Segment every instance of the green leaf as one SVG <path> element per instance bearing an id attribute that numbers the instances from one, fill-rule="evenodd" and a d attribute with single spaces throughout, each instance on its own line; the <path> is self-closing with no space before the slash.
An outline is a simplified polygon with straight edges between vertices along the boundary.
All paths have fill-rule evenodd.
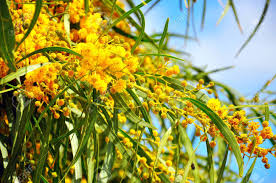
<path id="1" fill-rule="evenodd" d="M 45 183 L 49 183 L 46 178 L 42 175 L 40 175 L 41 180 Z"/>
<path id="2" fill-rule="evenodd" d="M 4 90 L 0 91 L 0 95 L 1 94 L 11 91 L 15 90 L 15 88 L 11 88 Z"/>
<path id="3" fill-rule="evenodd" d="M 194 99 L 188 98 L 184 98 L 182 99 L 187 100 L 191 102 L 197 107 L 210 117 L 210 118 L 220 131 L 231 148 L 236 158 L 237 163 L 239 167 L 239 175 L 242 176 L 243 174 L 243 159 L 241 155 L 240 149 L 236 139 L 233 133 L 228 127 L 222 120 L 219 116 L 204 104 Z"/>
<path id="4" fill-rule="evenodd" d="M 1 3 L 0 10 L 0 57 L 2 57 L 5 62 L 12 71 L 16 71 L 16 68 L 14 62 L 14 57 L 13 52 L 15 44 L 15 36 L 13 24 L 9 11 L 6 0 L 0 0 L 0 5 Z"/>
<path id="5" fill-rule="evenodd" d="M 135 6 L 134 2 L 131 0 L 126 0 L 126 1 L 130 7 L 130 8 L 134 8 Z M 140 18 L 139 13 L 135 12 L 134 13 L 136 17 L 139 21 L 141 24 L 141 16 Z"/>
<path id="6" fill-rule="evenodd" d="M 94 148 L 93 136 L 91 136 L 88 141 L 87 146 L 86 154 L 87 154 L 86 160 L 87 164 L 87 182 L 89 183 L 93 183 L 94 174 L 95 168 L 95 161 L 93 160 L 94 152 L 93 148 Z"/>
<path id="7" fill-rule="evenodd" d="M 43 53 L 53 51 L 51 52 L 57 51 L 69 53 L 77 56 L 81 57 L 83 56 L 70 49 L 62 47 L 46 47 L 48 48 L 43 48 L 35 51 L 29 54 L 28 54 L 21 59 L 16 62 L 19 63 L 27 58 L 28 58 L 34 55 L 39 53 Z"/>
<path id="8" fill-rule="evenodd" d="M 70 31 L 70 16 L 69 12 L 67 13 L 65 13 L 63 17 L 64 21 L 63 19 L 64 24 L 64 28 L 66 35 L 66 39 L 70 46 L 71 47 Z M 69 6 L 67 6 L 65 11 L 69 11 L 68 8 L 69 10 Z"/>
<path id="9" fill-rule="evenodd" d="M 138 38 L 137 36 L 131 34 L 126 32 L 123 30 L 119 28 L 114 26 L 114 27 L 111 28 L 115 31 L 115 32 L 120 34 L 128 38 L 130 38 L 136 41 Z M 160 39 L 148 39 L 144 37 L 146 37 L 144 32 L 144 36 L 142 40 L 144 42 L 160 41 L 158 40 Z M 137 27 L 140 28 L 142 27 Z"/>
<path id="10" fill-rule="evenodd" d="M 128 134 L 123 131 L 124 130 L 119 129 L 120 132 L 133 143 L 133 147 L 138 147 L 137 151 L 137 155 L 138 153 L 141 157 L 145 157 L 147 159 L 147 163 L 149 164 L 154 161 L 152 159 L 148 154 L 148 153 L 145 152 L 139 143 L 137 145 L 137 142 L 131 138 Z M 159 174 L 159 176 L 162 181 L 162 182 L 167 183 L 169 183 L 170 182 L 167 177 L 167 176 L 162 173 L 163 174 Z"/>
<path id="11" fill-rule="evenodd" d="M 149 114 L 145 108 L 142 104 L 138 97 L 134 92 L 132 89 L 127 88 L 128 93 L 129 93 L 139 107 L 139 109 L 141 112 L 145 121 L 151 125 L 151 126 L 155 128 L 152 124 L 152 122 L 151 122 Z M 151 127 L 149 130 L 153 139 L 155 139 L 154 135 L 153 134 Z"/>
<path id="12" fill-rule="evenodd" d="M 24 41 L 28 36 L 31 32 L 35 25 L 39 17 L 40 11 L 41 13 L 42 3 L 43 5 L 42 0 L 36 0 L 35 3 L 36 1 L 36 5 L 34 14 L 31 22 L 27 31 L 24 36 L 21 40 L 17 45 L 16 49 L 14 50 L 17 50 L 21 43 L 25 42 Z"/>
<path id="13" fill-rule="evenodd" d="M 85 13 L 87 14 L 89 11 L 89 0 L 84 0 Z"/>
<path id="14" fill-rule="evenodd" d="M 78 149 L 79 144 L 78 142 L 78 138 L 76 133 L 74 133 L 69 136 L 69 137 L 71 144 L 73 159 L 76 155 L 76 153 Z M 76 162 L 75 167 L 74 165 L 75 171 L 75 178 L 74 180 L 76 181 L 80 179 L 82 179 L 82 172 L 81 159 L 78 159 Z M 65 123 L 69 131 L 73 130 L 74 129 L 73 124 L 67 121 L 65 121 Z"/>
<path id="15" fill-rule="evenodd" d="M 78 147 L 78 149 L 73 159 L 70 164 L 67 168 L 64 173 L 64 175 L 59 182 L 60 183 L 64 180 L 65 176 L 67 175 L 70 170 L 70 169 L 78 160 L 82 154 L 85 148 L 90 136 L 91 136 L 94 128 L 95 123 L 98 117 L 97 116 L 97 108 L 94 106 L 93 105 L 91 110 L 92 112 L 89 117 L 86 118 L 86 123 L 87 127 L 84 129 L 86 129 L 80 141 L 80 143 Z"/>
<path id="16" fill-rule="evenodd" d="M 45 122 L 47 123 L 46 128 L 46 132 L 45 132 L 43 137 L 42 138 L 41 154 L 40 152 L 38 159 L 38 164 L 37 162 L 36 168 L 33 179 L 34 182 L 40 182 L 41 176 L 42 173 L 45 165 L 45 162 L 48 156 L 49 146 L 49 140 L 50 134 L 52 123 L 53 120 L 51 118 L 47 118 Z"/>
<path id="17" fill-rule="evenodd" d="M 174 127 L 175 126 L 171 126 L 165 133 L 162 138 L 158 147 L 157 153 L 156 156 L 154 163 L 153 169 L 155 168 L 159 158 L 161 154 L 163 148 L 164 148 L 168 141 L 168 139 L 172 132 L 172 130 Z"/>
<path id="18" fill-rule="evenodd" d="M 200 182 L 200 178 L 199 173 L 197 161 L 195 153 L 190 139 L 188 136 L 187 132 L 183 128 L 179 128 L 180 135 L 181 139 L 181 141 L 183 144 L 187 152 L 189 157 L 189 161 L 188 161 L 184 170 L 184 174 L 182 178 L 181 183 L 185 183 L 186 179 L 188 175 L 188 173 L 191 167 L 192 163 L 195 165 L 195 170 L 193 172 L 195 178 L 195 182 L 198 183 Z"/>
<path id="19" fill-rule="evenodd" d="M 18 160 L 18 157 L 20 153 L 22 150 L 22 146 L 24 141 L 25 135 L 25 128 L 27 121 L 29 121 L 32 116 L 34 109 L 34 103 L 32 102 L 27 105 L 28 106 L 23 106 L 24 108 L 22 113 L 18 111 L 18 113 L 21 113 L 21 116 L 16 119 L 16 123 L 12 125 L 12 131 L 15 131 L 15 135 L 14 136 L 12 149 L 8 164 L 6 168 L 3 173 L 2 177 L 1 178 L 1 182 L 9 182 L 8 180 L 12 175 L 14 173 L 16 166 L 15 166 Z"/>
<path id="20" fill-rule="evenodd" d="M 242 180 L 242 182 L 240 183 L 245 183 L 249 182 L 250 177 L 254 168 L 257 158 L 258 157 L 256 157 L 250 167 L 246 174 Z"/>
<path id="21" fill-rule="evenodd" d="M 130 16 L 126 16 L 126 17 L 129 21 L 131 25 L 132 24 L 137 30 L 141 30 L 141 28 L 139 24 Z M 144 35 L 148 42 L 149 41 L 157 50 L 158 48 L 158 47 L 155 42 L 155 40 L 153 40 L 150 36 L 145 33 L 144 34 Z M 117 5 L 115 5 L 117 12 L 120 16 L 122 16 L 126 15 L 127 12 L 126 12 L 121 8 Z M 110 8 L 111 10 L 113 7 L 113 3 L 111 1 L 107 0 L 102 0 L 102 1 L 106 7 Z M 139 5 L 137 6 L 143 6 L 145 2 Z M 136 12 L 135 9 L 134 12 Z M 112 29 L 114 27 L 113 25 Z M 147 1 L 146 2 L 147 4 Z"/>
<path id="22" fill-rule="evenodd" d="M 101 171 L 99 176 L 102 183 L 107 183 L 110 175 L 108 175 L 112 172 L 112 168 L 115 160 L 115 149 L 114 144 L 110 143 L 108 145 L 108 149 L 105 156 L 104 162 L 102 166 Z"/>
<path id="23" fill-rule="evenodd" d="M 156 0 L 145 12 L 146 15 L 152 8 L 158 4 L 161 0 Z"/>
<path id="24" fill-rule="evenodd" d="M 0 146 L 1 156 L 3 159 L 3 167 L 6 168 L 8 163 L 8 153 L 7 146 L 6 148 L 2 142 L 1 140 L 0 142 Z"/>
<path id="25" fill-rule="evenodd" d="M 131 50 L 132 55 L 133 54 L 136 48 L 141 42 L 143 37 L 144 37 L 145 25 L 145 19 L 143 14 L 141 10 L 139 8 L 138 10 L 139 14 L 141 17 L 141 27 L 142 25 L 140 32 L 140 33 L 136 41 Z"/>
<path id="26" fill-rule="evenodd" d="M 35 70 L 46 65 L 52 64 L 48 62 L 45 63 L 37 64 L 28 66 L 21 68 L 15 72 L 13 72 L 9 74 L 0 80 L 0 85 L 2 85 L 11 81 L 17 78 L 25 75 L 30 72 Z"/>
<path id="27" fill-rule="evenodd" d="M 153 0 L 146 0 L 146 1 L 141 3 L 127 12 L 120 16 L 121 17 L 117 19 L 108 27 L 107 31 L 108 30 L 114 26 L 121 21 L 130 16 L 130 14 L 134 13 L 135 12 L 146 4 L 152 1 Z"/>
<path id="28" fill-rule="evenodd" d="M 152 124 L 147 121 L 146 122 L 139 117 L 129 108 L 127 104 L 124 100 L 123 96 L 121 94 L 115 93 L 117 94 L 112 95 L 112 98 L 116 101 L 119 106 L 121 111 L 125 114 L 128 119 L 134 123 L 135 123 L 140 126 L 143 127 L 147 127 L 151 129 L 156 129 Z M 141 109 L 142 111 L 142 108 Z"/>
<path id="29" fill-rule="evenodd" d="M 159 42 L 158 54 L 160 54 L 162 49 L 163 49 L 163 47 L 164 41 L 167 35 L 168 31 L 169 18 L 167 18 L 163 32 L 161 38 Z"/>
<path id="30" fill-rule="evenodd" d="M 230 5 L 233 11 L 235 18 L 236 21 L 238 26 L 241 33 L 243 32 L 242 29 L 241 25 L 240 24 L 240 23 L 236 10 L 233 0 L 229 0 Z"/>
<path id="31" fill-rule="evenodd" d="M 223 178 L 223 174 L 225 169 L 225 166 L 227 162 L 228 152 L 229 152 L 228 147 L 227 145 L 225 152 L 224 158 L 222 163 L 219 169 L 217 181 L 216 183 L 220 183 Z"/>
<path id="32" fill-rule="evenodd" d="M 146 73 L 141 72 L 137 72 L 136 74 L 145 76 L 156 81 L 156 80 L 161 83 L 165 85 L 167 85 L 171 87 L 176 90 L 184 92 L 184 88 L 181 84 L 181 81 L 171 77 L 164 76 L 157 74 L 151 76 L 147 75 L 144 74 Z M 185 89 L 189 91 L 192 91 L 193 94 L 196 95 L 196 98 L 201 101 L 205 103 L 209 100 L 209 97 L 204 93 L 200 91 L 196 91 L 194 87 L 190 85 L 188 85 Z"/>
<path id="33" fill-rule="evenodd" d="M 266 3 L 260 19 L 257 25 L 254 29 L 253 31 L 249 37 L 241 47 L 238 51 L 236 55 L 236 58 L 241 52 L 247 45 L 253 37 L 259 28 L 263 21 L 266 15 L 270 2 L 270 0 L 266 0 Z"/>
<path id="34" fill-rule="evenodd" d="M 219 82 L 215 81 L 215 85 L 219 86 L 225 90 L 228 96 L 228 98 L 236 107 L 239 103 L 237 99 L 237 96 L 239 96 L 239 94 L 233 91 L 233 89 Z"/>
<path id="35" fill-rule="evenodd" d="M 265 121 L 269 121 L 270 112 L 269 109 L 269 105 L 267 104 L 265 104 Z"/>
<path id="36" fill-rule="evenodd" d="M 204 0 L 203 3 L 203 8 L 201 22 L 201 30 L 205 29 L 204 28 L 205 19 L 206 13 L 207 0 Z"/>
<path id="37" fill-rule="evenodd" d="M 214 177 L 215 173 L 214 166 L 213 154 L 213 150 L 210 145 L 209 142 L 208 138 L 207 137 L 206 143 L 208 156 L 207 161 L 208 159 L 208 167 L 209 177 L 210 183 L 214 183 Z"/>
<path id="38" fill-rule="evenodd" d="M 219 19 L 216 24 L 218 25 L 227 13 L 229 11 L 230 5 L 230 0 L 228 0 L 226 5 L 225 6 L 223 11 Z"/>
<path id="39" fill-rule="evenodd" d="M 188 61 L 180 58 L 165 54 L 151 53 L 149 54 L 140 54 L 137 56 L 156 56 L 161 57 L 159 56 L 166 57 L 178 60 L 186 62 Z"/>

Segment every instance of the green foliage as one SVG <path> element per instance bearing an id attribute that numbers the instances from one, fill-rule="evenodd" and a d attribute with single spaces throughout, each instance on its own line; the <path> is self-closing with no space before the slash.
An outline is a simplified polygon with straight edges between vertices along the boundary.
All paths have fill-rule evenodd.
<path id="1" fill-rule="evenodd" d="M 109 93 L 114 101 L 114 108 L 109 108 L 105 101 L 101 99 L 101 93 L 82 81 L 82 77 L 76 80 L 64 75 L 59 82 L 66 87 L 50 99 L 49 104 L 39 113 L 35 112 L 35 102 L 31 99 L 25 99 L 21 93 L 16 98 L 15 104 L 11 99 L 12 91 L 19 88 L 13 85 L 20 84 L 26 74 L 54 62 L 49 57 L 49 62 L 26 66 L 16 70 L 17 64 L 38 54 L 48 55 L 48 52 L 64 52 L 82 58 L 83 56 L 72 49 L 60 47 L 48 47 L 36 50 L 15 61 L 13 53 L 27 38 L 35 26 L 43 6 L 42 0 L 36 1 L 35 11 L 29 27 L 15 49 L 15 38 L 13 24 L 6 0 L 0 0 L 0 55 L 10 69 L 9 74 L 0 80 L 0 103 L 6 106 L 10 135 L 6 136 L 1 134 L 0 139 L 1 152 L 3 157 L 3 164 L 5 169 L 1 178 L 1 182 L 8 182 L 16 173 L 16 164 L 20 164 L 18 157 L 27 160 L 26 149 L 27 142 L 32 142 L 33 149 L 37 141 L 41 144 L 40 154 L 33 158 L 37 161 L 35 171 L 31 172 L 33 181 L 49 183 L 44 170 L 48 169 L 53 182 L 64 183 L 67 176 L 80 183 L 82 177 L 86 177 L 88 183 L 99 182 L 109 182 L 109 178 L 116 182 L 124 180 L 119 171 L 123 169 L 129 182 L 153 181 L 153 173 L 146 181 L 137 173 L 139 160 L 137 157 L 145 157 L 147 164 L 154 170 L 159 171 L 160 164 L 173 170 L 175 178 L 174 182 L 184 182 L 192 177 L 193 182 L 235 182 L 243 176 L 244 162 L 234 128 L 230 129 L 217 113 L 211 110 L 206 104 L 210 98 L 206 93 L 198 90 L 193 86 L 194 82 L 202 78 L 207 82 L 212 81 L 210 74 L 232 68 L 230 67 L 217 69 L 209 72 L 195 66 L 168 47 L 167 42 L 172 36 L 187 40 L 197 40 L 188 35 L 191 9 L 196 1 L 185 1 L 188 13 L 187 30 L 185 35 L 172 34 L 168 31 L 169 19 L 167 19 L 163 31 L 150 36 L 145 32 L 145 18 L 141 8 L 153 0 L 148 0 L 136 6 L 131 0 L 126 0 L 132 9 L 124 11 L 113 0 L 101 0 L 105 7 L 117 13 L 119 17 L 106 26 L 101 36 L 112 30 L 135 41 L 130 53 L 135 54 L 135 50 L 140 46 L 146 48 L 146 53 L 136 54 L 142 59 L 150 57 L 156 62 L 170 59 L 173 64 L 180 65 L 181 72 L 174 77 L 157 74 L 149 74 L 142 70 L 135 73 L 136 86 L 127 88 L 124 93 Z M 168 107 L 169 101 L 163 103 L 162 107 L 169 110 L 167 120 L 163 119 L 159 111 L 153 118 L 153 110 L 144 106 L 149 91 L 155 91 L 150 84 L 147 92 L 140 90 L 144 83 L 139 81 L 139 77 L 168 86 L 179 92 L 187 91 L 194 95 L 194 98 L 181 97 L 181 100 L 190 102 L 198 109 L 208 116 L 222 135 L 218 150 L 211 148 L 208 135 L 206 143 L 207 156 L 202 157 L 194 146 L 196 132 L 191 139 L 188 135 L 189 129 L 181 127 L 180 122 L 181 117 L 174 113 L 174 108 Z M 249 120 L 258 119 L 262 122 L 276 119 L 273 100 L 264 105 L 258 105 L 265 100 L 254 103 L 254 99 L 248 101 L 249 105 L 242 105 L 241 96 L 236 91 L 220 82 L 215 80 L 215 86 L 210 89 L 218 96 L 226 95 L 224 104 L 234 104 L 233 110 L 240 108 L 248 107 L 251 111 Z M 72 113 L 68 117 L 63 116 L 55 120 L 50 113 L 65 93 L 73 93 L 75 98 L 71 100 L 79 105 L 71 108 Z M 162 158 L 168 156 L 168 153 L 161 153 L 168 143 L 175 145 L 175 161 L 176 167 L 168 167 Z M 261 17 L 258 24 L 248 39 L 242 46 L 238 53 L 242 51 L 258 30 L 263 21 L 271 1 L 267 0 Z M 226 5 L 218 23 L 222 20 L 231 7 L 237 24 L 242 32 L 237 12 L 233 1 L 229 0 Z M 136 35 L 126 32 L 115 26 L 124 19 L 140 32 Z M 242 183 L 249 182 L 257 158 L 255 158 L 248 171 L 242 179 Z M 231 159 L 233 153 L 239 168 L 238 174 L 229 167 L 227 160 Z M 70 18 L 68 13 L 62 17 L 67 28 L 67 38 L 70 39 Z M 207 0 L 203 0 L 201 26 L 202 30 L 205 23 Z M 165 183 L 172 182 L 167 174 L 159 173 L 158 177 Z M 124 129 L 134 129 L 141 132 L 140 136 L 133 137 Z M 86 15 L 92 6 L 92 1 L 84 0 L 84 8 Z M 124 114 L 127 119 L 127 125 L 123 126 L 119 121 L 119 114 Z M 154 135 L 154 130 L 161 130 L 161 139 L 158 145 L 154 143 L 158 138 Z M 115 166 L 118 153 L 122 155 L 119 168 Z M 266 88 L 275 76 L 256 95 L 265 94 Z M 161 1 L 157 0 L 145 11 L 148 12 Z M 133 148 L 127 148 L 124 140 L 133 143 Z M 52 168 L 47 161 L 50 155 L 54 161 Z M 184 78 L 190 82 L 186 87 L 182 83 Z M 138 19 L 139 23 L 134 20 L 131 14 L 135 14 Z M 180 105 L 183 109 L 187 105 L 183 101 Z M 171 135 L 175 136 L 172 142 L 168 142 Z M 9 159 L 7 163 L 4 160 L 9 152 Z M 134 101 L 134 108 L 130 107 L 130 101 Z M 270 138 L 271 145 L 275 145 L 274 139 Z M 253 150 L 256 145 L 256 139 L 253 139 Z M 152 143 L 145 145 L 144 140 L 148 140 Z M 152 150 L 156 151 L 154 155 L 148 153 Z M 74 47 L 74 43 L 69 40 L 70 46 Z M 16 111 L 9 104 L 16 105 Z M 217 154 L 222 155 L 218 157 L 222 162 L 217 161 Z M 182 167 L 183 172 L 179 174 Z M 55 172 L 58 176 L 53 176 Z"/>

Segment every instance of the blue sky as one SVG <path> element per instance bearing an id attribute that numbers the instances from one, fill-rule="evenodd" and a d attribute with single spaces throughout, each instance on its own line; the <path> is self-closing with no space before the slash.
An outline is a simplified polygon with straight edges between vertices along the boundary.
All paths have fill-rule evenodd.
<path id="1" fill-rule="evenodd" d="M 220 24 L 217 27 L 216 24 L 223 10 L 223 8 L 219 2 L 215 0 L 207 0 L 207 11 L 204 31 L 200 31 L 200 25 L 203 0 L 198 0 L 195 7 L 195 18 L 197 32 L 199 43 L 189 41 L 186 47 L 183 40 L 173 40 L 169 43 L 173 48 L 182 49 L 188 51 L 192 55 L 189 59 L 195 65 L 201 67 L 205 67 L 209 70 L 226 66 L 234 66 L 233 69 L 211 75 L 212 78 L 233 87 L 245 96 L 252 96 L 260 89 L 267 80 L 271 79 L 276 72 L 276 59 L 275 55 L 276 49 L 276 38 L 275 34 L 276 26 L 276 2 L 272 1 L 264 21 L 258 32 L 238 58 L 234 57 L 240 47 L 253 30 L 260 17 L 265 4 L 265 0 L 249 0 L 234 1 L 240 20 L 243 30 L 243 34 L 241 34 L 235 21 L 233 12 L 229 8 L 229 11 Z M 186 19 L 187 13 L 184 7 L 182 13 L 179 8 L 179 0 L 161 0 L 161 2 L 151 11 L 146 16 L 146 32 L 150 34 L 162 31 L 167 18 L 170 18 L 169 32 L 185 34 L 186 26 Z M 252 177 L 253 181 L 258 183 L 267 182 L 276 182 L 276 167 L 276 158 L 270 157 L 271 168 L 268 170 L 265 169 L 260 161 L 257 162 Z M 276 80 L 267 88 L 276 92 Z M 226 0 L 221 0 L 222 4 L 226 4 Z M 194 36 L 191 30 L 190 35 Z M 136 0 L 138 4 L 141 0 Z M 149 6 L 142 9 L 146 10 Z"/>
<path id="2" fill-rule="evenodd" d="M 207 1 L 207 12 L 204 31 L 200 31 L 200 24 L 203 2 L 199 0 L 196 5 L 195 10 L 195 19 L 199 43 L 193 42 L 188 42 L 187 47 L 184 47 L 184 40 L 175 40 L 171 42 L 172 47 L 180 49 L 185 49 L 193 55 L 190 59 L 195 65 L 203 67 L 207 65 L 207 70 L 227 66 L 234 66 L 234 69 L 220 73 L 211 75 L 215 79 L 221 81 L 235 88 L 246 96 L 254 93 L 269 79 L 275 74 L 276 62 L 274 55 L 276 48 L 276 37 L 274 31 L 276 27 L 276 2 L 272 1 L 268 13 L 262 26 L 259 30 L 254 38 L 238 58 L 234 57 L 239 48 L 249 35 L 255 26 L 261 14 L 265 1 L 263 0 L 254 0 L 254 3 L 250 0 L 235 1 L 236 7 L 243 30 L 243 34 L 241 34 L 236 23 L 231 9 L 218 26 L 215 25 L 224 8 L 216 1 Z M 166 19 L 170 17 L 169 31 L 176 33 L 185 34 L 186 22 L 186 17 L 187 13 L 185 8 L 182 13 L 179 9 L 179 0 L 161 0 L 161 2 L 151 11 L 146 15 L 146 32 L 150 33 L 157 32 L 162 32 Z M 276 83 L 272 84 L 269 89 L 276 90 Z M 193 35 L 192 30 L 189 35 Z"/>

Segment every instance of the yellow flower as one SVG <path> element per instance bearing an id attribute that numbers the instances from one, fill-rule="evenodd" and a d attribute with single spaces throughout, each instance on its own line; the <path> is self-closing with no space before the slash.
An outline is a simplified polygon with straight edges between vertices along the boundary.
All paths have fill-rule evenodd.
<path id="1" fill-rule="evenodd" d="M 126 81 L 122 79 L 120 79 L 116 81 L 113 85 L 111 89 L 112 94 L 113 93 L 118 93 L 116 92 L 120 93 L 123 92 L 126 87 Z"/>
<path id="2" fill-rule="evenodd" d="M 211 98 L 213 99 L 211 99 L 207 102 L 207 106 L 214 111 L 218 111 L 220 109 L 221 105 L 220 101 L 217 99 Z"/>

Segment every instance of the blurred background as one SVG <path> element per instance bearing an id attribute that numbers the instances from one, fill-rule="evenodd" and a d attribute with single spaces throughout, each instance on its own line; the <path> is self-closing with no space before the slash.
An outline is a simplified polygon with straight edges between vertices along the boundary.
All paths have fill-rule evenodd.
<path id="1" fill-rule="evenodd" d="M 170 40 L 169 45 L 173 48 L 190 53 L 190 56 L 182 55 L 195 65 L 208 71 L 228 66 L 235 66 L 231 69 L 219 72 L 210 75 L 212 79 L 222 82 L 238 91 L 247 98 L 253 97 L 255 93 L 261 89 L 264 84 L 276 74 L 276 61 L 275 57 L 276 49 L 276 38 L 275 34 L 276 26 L 276 1 L 271 1 L 267 14 L 260 28 L 253 38 L 237 58 L 235 56 L 239 49 L 251 33 L 257 24 L 261 16 L 266 0 L 246 0 L 234 1 L 243 32 L 240 32 L 231 7 L 218 26 L 216 25 L 223 11 L 227 1 L 225 0 L 217 0 L 207 1 L 205 22 L 203 31 L 201 28 L 201 23 L 203 4 L 204 0 L 199 0 L 195 3 L 194 10 L 194 25 L 190 24 L 188 35 L 198 40 L 196 41 L 185 41 L 176 37 Z M 169 32 L 185 35 L 187 24 L 187 10 L 184 4 L 184 0 L 182 4 L 183 8 L 181 12 L 179 0 L 161 0 L 154 8 L 146 13 L 146 30 L 147 34 L 162 33 L 167 18 L 170 18 L 169 27 Z M 250 180 L 257 183 L 268 182 L 276 182 L 276 158 L 270 156 L 269 161 L 271 165 L 270 169 L 266 170 L 260 160 L 258 160 Z M 276 80 L 269 85 L 267 90 L 276 92 Z M 145 13 L 155 1 L 151 1 L 153 2 L 142 8 Z M 141 0 L 135 0 L 136 4 L 141 3 Z M 233 163 L 233 170 L 237 166 Z M 245 168 L 248 169 L 251 163 Z M 205 153 L 204 150 L 199 153 Z"/>

